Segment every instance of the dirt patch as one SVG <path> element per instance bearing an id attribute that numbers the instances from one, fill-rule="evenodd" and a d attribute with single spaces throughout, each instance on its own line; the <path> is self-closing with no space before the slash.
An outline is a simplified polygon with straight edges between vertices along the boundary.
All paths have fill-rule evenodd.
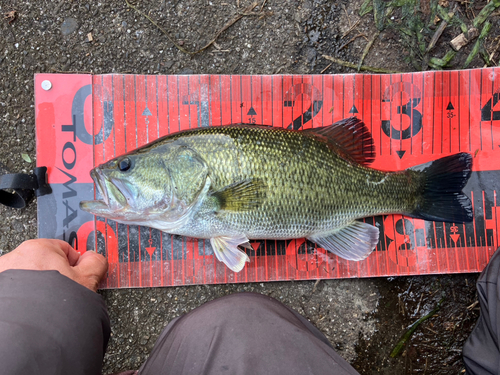
<path id="1" fill-rule="evenodd" d="M 352 365 L 362 374 L 412 374 L 416 373 L 435 374 L 459 374 L 464 368 L 462 358 L 462 348 L 476 322 L 479 315 L 475 285 L 477 274 L 434 276 L 422 277 L 403 277 L 377 282 L 382 297 L 379 301 L 379 307 L 373 317 L 377 319 L 377 332 L 367 340 L 362 338 L 357 348 L 357 358 Z M 413 323 L 433 310 L 442 298 L 444 299 L 440 309 L 430 318 L 420 324 L 405 346 L 400 355 L 395 358 L 389 357 L 392 351 L 403 335 Z"/>

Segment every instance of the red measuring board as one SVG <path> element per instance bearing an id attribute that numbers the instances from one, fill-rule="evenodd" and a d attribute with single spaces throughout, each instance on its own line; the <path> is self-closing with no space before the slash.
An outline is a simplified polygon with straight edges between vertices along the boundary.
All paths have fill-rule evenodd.
<path id="1" fill-rule="evenodd" d="M 110 267 L 102 288 L 166 286 L 197 284 L 409 275 L 481 271 L 500 242 L 500 202 L 496 202 L 500 184 L 500 67 L 474 70 L 378 75 L 291 75 L 259 76 L 197 75 L 181 76 L 37 74 L 35 78 L 37 141 L 37 165 L 48 167 L 48 179 L 54 194 L 38 198 L 39 237 L 66 239 L 79 250 L 94 249 L 108 257 Z M 262 124 L 295 129 L 326 126 L 353 115 L 363 120 L 371 131 L 376 147 L 376 158 L 371 167 L 386 170 L 400 170 L 458 152 L 470 152 L 474 158 L 473 173 L 464 191 L 473 201 L 475 220 L 468 224 L 431 222 L 392 215 L 364 219 L 380 228 L 380 240 L 375 251 L 362 262 L 346 261 L 303 239 L 283 241 L 251 241 L 253 250 L 246 250 L 251 260 L 240 273 L 234 273 L 215 259 L 209 241 L 174 236 L 146 227 L 128 226 L 93 216 L 78 209 L 80 200 L 94 199 L 95 191 L 89 172 L 92 167 L 168 134 L 190 128 L 238 123 Z"/>

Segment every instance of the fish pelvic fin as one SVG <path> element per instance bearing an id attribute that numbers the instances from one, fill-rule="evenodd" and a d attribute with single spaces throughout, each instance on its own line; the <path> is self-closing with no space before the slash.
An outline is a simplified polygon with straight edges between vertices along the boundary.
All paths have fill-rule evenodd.
<path id="1" fill-rule="evenodd" d="M 246 262 L 250 262 L 250 259 L 246 253 L 237 248 L 240 244 L 246 248 L 249 244 L 247 236 L 242 235 L 242 236 L 233 238 L 231 237 L 223 236 L 215 237 L 210 239 L 211 244 L 217 259 L 225 264 L 230 269 L 235 272 L 240 272 L 244 267 Z"/>
<path id="2" fill-rule="evenodd" d="M 473 212 L 471 200 L 462 191 L 470 178 L 472 167 L 472 156 L 467 153 L 457 153 L 431 162 L 410 168 L 410 170 L 421 173 L 422 182 L 421 193 L 416 200 L 416 206 L 413 212 L 406 215 L 425 220 L 448 222 L 471 222 L 473 219 Z"/>
<path id="3" fill-rule="evenodd" d="M 369 256 L 376 246 L 379 239 L 379 229 L 372 225 L 358 221 L 354 221 L 346 226 L 335 230 L 326 234 L 320 234 L 309 236 L 308 240 L 314 242 L 323 248 L 347 260 L 358 261 L 362 260 Z"/>
<path id="4" fill-rule="evenodd" d="M 267 190 L 267 186 L 262 179 L 254 178 L 249 178 L 229 185 L 217 191 L 211 193 L 211 196 L 216 199 L 220 210 L 233 211 L 246 211 L 259 207 L 265 199 Z"/>
<path id="5" fill-rule="evenodd" d="M 318 128 L 314 128 L 303 130 L 304 133 L 312 135 L 320 141 L 327 143 L 330 148 L 346 160 L 353 161 L 362 165 L 368 165 L 374 161 L 375 157 L 375 147 L 373 139 L 369 130 L 361 120 L 355 117 L 351 117 L 339 121 L 329 126 Z"/>

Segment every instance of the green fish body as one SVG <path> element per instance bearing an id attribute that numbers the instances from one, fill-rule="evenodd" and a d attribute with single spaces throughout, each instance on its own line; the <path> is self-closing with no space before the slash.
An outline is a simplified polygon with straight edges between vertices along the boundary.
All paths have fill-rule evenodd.
<path id="1" fill-rule="evenodd" d="M 295 131 L 272 127 L 237 125 L 193 129 L 169 135 L 130 153 L 116 158 L 94 169 L 91 173 L 104 200 L 80 203 L 83 210 L 124 223 L 150 226 L 172 234 L 210 239 L 217 258 L 234 271 L 240 271 L 249 258 L 238 246 L 248 247 L 248 239 L 278 239 L 307 238 L 324 248 L 346 259 L 361 260 L 370 254 L 378 242 L 379 229 L 356 220 L 368 216 L 397 213 L 430 220 L 459 222 L 472 220 L 471 202 L 461 191 L 470 176 L 472 158 L 469 154 L 461 153 L 400 172 L 378 171 L 367 166 L 375 157 L 372 137 L 360 119 L 351 118 L 324 128 Z"/>

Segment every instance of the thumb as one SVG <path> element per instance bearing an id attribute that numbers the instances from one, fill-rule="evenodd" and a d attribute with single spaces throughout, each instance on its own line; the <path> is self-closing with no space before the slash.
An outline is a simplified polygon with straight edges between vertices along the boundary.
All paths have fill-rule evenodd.
<path id="1" fill-rule="evenodd" d="M 93 251 L 86 251 L 83 255 L 82 254 L 73 268 L 77 273 L 79 278 L 78 282 L 82 285 L 94 291 L 97 291 L 97 288 L 100 282 L 106 274 L 108 268 L 108 264 L 107 259 L 103 256 Z"/>

